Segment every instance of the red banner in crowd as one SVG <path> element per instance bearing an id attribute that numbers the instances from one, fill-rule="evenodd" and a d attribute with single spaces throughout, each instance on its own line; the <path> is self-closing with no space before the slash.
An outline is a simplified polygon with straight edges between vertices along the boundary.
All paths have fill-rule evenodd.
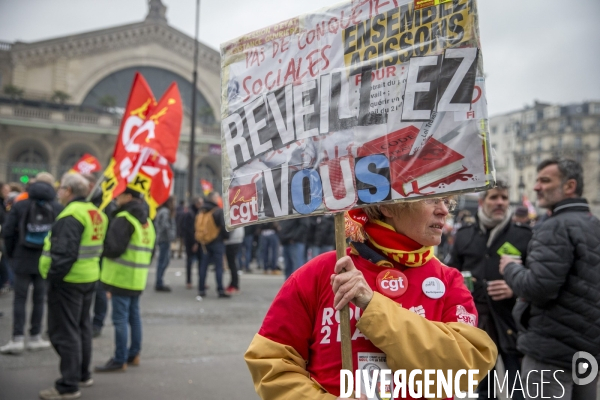
<path id="1" fill-rule="evenodd" d="M 206 196 L 211 192 L 214 190 L 213 187 L 212 183 L 206 180 L 202 179 L 200 181 L 202 190 L 204 195 L 205 196 Z"/>
<path id="2" fill-rule="evenodd" d="M 89 174 L 100 171 L 102 170 L 101 165 L 97 158 L 92 155 L 85 153 L 75 164 L 70 170 L 69 172 L 76 172 L 82 174 Z"/>

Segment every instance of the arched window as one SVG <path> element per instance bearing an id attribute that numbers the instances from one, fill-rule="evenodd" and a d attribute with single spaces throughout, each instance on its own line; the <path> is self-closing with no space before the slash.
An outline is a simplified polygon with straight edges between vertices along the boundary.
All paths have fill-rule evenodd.
<path id="1" fill-rule="evenodd" d="M 19 182 L 23 184 L 27 184 L 31 178 L 35 177 L 40 172 L 49 172 L 48 158 L 42 149 L 28 143 L 27 148 L 23 149 L 26 146 L 22 146 L 20 151 L 13 152 L 14 156 L 8 166 L 8 182 Z"/>
<path id="2" fill-rule="evenodd" d="M 215 121 L 213 111 L 205 97 L 198 89 L 193 90 L 190 80 L 165 69 L 147 66 L 138 66 L 123 69 L 110 74 L 97 83 L 88 93 L 82 102 L 82 106 L 96 109 L 101 108 L 125 108 L 135 73 L 140 72 L 148 83 L 154 95 L 158 100 L 173 82 L 177 83 L 181 96 L 185 113 L 191 116 L 191 103 L 193 91 L 196 97 L 196 113 L 198 122 L 205 125 L 213 125 Z"/>

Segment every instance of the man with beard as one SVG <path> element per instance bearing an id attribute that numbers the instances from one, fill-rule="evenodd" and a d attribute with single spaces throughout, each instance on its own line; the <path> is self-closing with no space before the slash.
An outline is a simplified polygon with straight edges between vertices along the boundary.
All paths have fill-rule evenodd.
<path id="1" fill-rule="evenodd" d="M 575 161 L 566 159 L 549 159 L 541 162 L 536 169 L 538 173 L 534 189 L 537 194 L 539 206 L 549 209 L 552 213 L 535 232 L 529 249 L 525 268 L 520 261 L 503 256 L 499 267 L 508 284 L 519 298 L 513 314 L 519 328 L 518 349 L 524 354 L 522 376 L 528 376 L 527 384 L 530 394 L 540 389 L 546 396 L 568 400 L 596 399 L 597 367 L 600 356 L 600 247 L 600 221 L 592 215 L 586 199 L 582 198 L 583 190 L 583 173 L 581 165 Z M 588 376 L 579 376 L 583 362 L 592 367 Z M 535 370 L 539 371 L 546 370 L 551 379 L 546 380 L 538 373 L 528 373 Z"/>
<path id="2" fill-rule="evenodd" d="M 516 325 L 511 314 L 516 299 L 511 289 L 503 279 L 499 271 L 500 258 L 504 253 L 525 260 L 527 249 L 532 233 L 529 227 L 512 223 L 509 208 L 509 196 L 508 185 L 504 182 L 498 180 L 496 187 L 480 194 L 479 207 L 476 218 L 476 223 L 464 226 L 458 230 L 449 265 L 464 272 L 468 271 L 472 274 L 474 290 L 473 295 L 479 316 L 479 327 L 487 332 L 496 344 L 508 374 L 509 384 L 511 389 L 520 368 L 519 354 L 516 348 Z M 487 376 L 478 387 L 479 399 L 495 399 L 493 380 L 488 386 Z M 515 391 L 512 399 L 523 399 L 521 391 Z"/>

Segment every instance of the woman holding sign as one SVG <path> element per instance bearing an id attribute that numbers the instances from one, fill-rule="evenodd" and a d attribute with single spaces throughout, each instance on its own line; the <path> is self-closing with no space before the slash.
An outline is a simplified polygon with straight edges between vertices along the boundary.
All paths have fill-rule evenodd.
<path id="1" fill-rule="evenodd" d="M 388 395 L 383 398 L 418 398 L 437 393 L 439 382 L 434 375 L 425 378 L 426 370 L 442 370 L 450 384 L 450 397 L 459 390 L 470 392 L 495 364 L 497 353 L 496 346 L 485 332 L 477 328 L 477 313 L 470 293 L 464 285 L 460 272 L 444 265 L 434 257 L 433 246 L 439 244 L 446 217 L 455 206 L 451 198 L 431 198 L 402 204 L 375 205 L 349 212 L 346 218 L 346 234 L 352 240 L 346 256 L 337 261 L 335 252 L 326 253 L 308 262 L 286 281 L 267 314 L 261 328 L 248 349 L 245 358 L 253 377 L 257 393 L 264 399 L 334 399 L 338 396 L 348 397 L 353 390 L 364 394 L 372 384 L 373 370 L 397 372 L 396 381 L 388 375 L 390 382 L 382 388 L 397 396 Z M 353 368 L 349 377 L 350 390 L 340 382 L 341 354 L 338 311 L 349 302 L 350 308 Z M 420 375 L 410 374 L 417 370 L 422 370 Z M 370 394 L 366 398 L 382 398 Z"/>

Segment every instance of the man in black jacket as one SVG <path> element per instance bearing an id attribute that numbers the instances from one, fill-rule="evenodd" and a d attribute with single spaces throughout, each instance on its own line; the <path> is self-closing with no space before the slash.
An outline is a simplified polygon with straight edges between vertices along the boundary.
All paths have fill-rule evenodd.
<path id="1" fill-rule="evenodd" d="M 128 365 L 139 366 L 142 344 L 142 326 L 139 302 L 140 297 L 146 285 L 149 266 L 154 253 L 155 239 L 154 228 L 148 216 L 149 212 L 147 204 L 143 199 L 143 194 L 128 187 L 125 191 L 116 197 L 115 202 L 118 208 L 114 211 L 114 215 L 107 232 L 102 255 L 103 259 L 102 271 L 100 279 L 106 291 L 110 293 L 112 308 L 112 319 L 115 330 L 115 354 L 107 363 L 95 367 L 95 372 L 108 372 L 125 371 Z M 130 339 L 128 348 L 128 331 Z"/>
<path id="2" fill-rule="evenodd" d="M 200 214 L 212 212 L 212 217 L 219 232 L 215 239 L 208 243 L 202 244 L 203 255 L 200 264 L 199 291 L 199 296 L 202 297 L 206 296 L 205 290 L 207 269 L 210 263 L 214 263 L 215 267 L 215 274 L 218 296 L 220 298 L 231 298 L 225 291 L 222 283 L 223 267 L 223 258 L 225 249 L 224 240 L 229 237 L 228 233 L 225 228 L 224 214 L 222 209 L 219 205 L 222 201 L 219 192 L 212 192 L 207 196 L 206 200 L 200 210 L 197 220 Z"/>
<path id="3" fill-rule="evenodd" d="M 8 195 L 10 189 L 8 185 L 0 182 L 0 293 L 4 290 L 4 286 L 10 281 L 10 277 L 11 273 L 8 266 L 6 252 L 5 253 L 4 242 L 1 233 L 2 228 L 5 222 L 6 214 L 5 200 Z M 0 317 L 4 314 L 0 311 Z"/>
<path id="4" fill-rule="evenodd" d="M 289 278 L 292 273 L 303 265 L 306 261 L 306 242 L 309 226 L 309 218 L 303 218 L 293 219 L 280 221 L 278 233 L 280 242 L 282 246 L 285 269 L 285 279 Z"/>
<path id="5" fill-rule="evenodd" d="M 596 398 L 596 384 L 598 380 L 598 362 L 600 355 L 600 221 L 591 214 L 586 200 L 581 197 L 583 193 L 583 172 L 580 164 L 572 160 L 550 159 L 541 162 L 537 167 L 538 175 L 534 189 L 537 193 L 539 206 L 550 209 L 552 214 L 535 232 L 529 247 L 525 267 L 519 262 L 502 256 L 500 271 L 519 299 L 513 313 L 519 329 L 518 348 L 525 356 L 523 360 L 522 376 L 528 376 L 527 383 L 530 394 L 540 390 L 543 381 L 544 396 L 565 399 L 587 400 Z M 588 373 L 580 374 L 586 364 Z M 540 372 L 546 370 L 546 380 Z"/>
<path id="6" fill-rule="evenodd" d="M 57 217 L 40 258 L 39 268 L 41 275 L 48 281 L 48 332 L 50 340 L 60 359 L 61 378 L 55 382 L 54 386 L 39 393 L 41 399 L 47 400 L 70 399 L 81 397 L 80 387 L 90 387 L 93 383 L 89 369 L 92 352 L 92 334 L 90 310 L 94 295 L 94 289 L 100 273 L 99 264 L 102 246 L 107 226 L 107 218 L 97 207 L 85 201 L 89 188 L 88 182 L 79 173 L 67 173 L 63 177 L 57 194 L 60 202 L 66 207 Z"/>
<path id="7" fill-rule="evenodd" d="M 312 217 L 309 219 L 310 223 L 308 238 L 311 242 L 309 246 L 310 254 L 309 260 L 321 254 L 334 250 L 335 246 L 335 224 L 333 215 L 324 214 Z"/>
<path id="8" fill-rule="evenodd" d="M 520 368 L 519 354 L 516 348 L 516 325 L 511 315 L 515 300 L 513 293 L 499 272 L 500 257 L 504 254 L 509 254 L 514 257 L 525 259 L 528 245 L 532 235 L 531 228 L 512 223 L 509 208 L 509 196 L 508 185 L 502 181 L 497 181 L 496 187 L 480 194 L 479 207 L 475 223 L 463 226 L 458 230 L 449 265 L 463 271 L 468 271 L 473 275 L 474 287 L 473 295 L 479 316 L 479 327 L 487 332 L 497 345 L 508 376 L 511 390 Z M 496 399 L 493 380 L 486 377 L 480 383 L 478 390 L 478 399 Z M 522 391 L 514 391 L 512 399 L 523 399 Z"/>
<path id="9" fill-rule="evenodd" d="M 3 235 L 6 246 L 6 252 L 15 273 L 13 310 L 13 332 L 12 340 L 0 348 L 2 354 L 19 354 L 25 349 L 24 340 L 24 329 L 26 314 L 25 308 L 27 299 L 29 286 L 33 285 L 33 308 L 31 312 L 31 324 L 27 346 L 28 350 L 38 350 L 50 347 L 50 342 L 41 339 L 41 333 L 46 287 L 44 280 L 40 275 L 38 267 L 39 259 L 42 253 L 42 248 L 29 245 L 25 240 L 26 226 L 33 202 L 46 203 L 54 213 L 53 221 L 64 208 L 56 200 L 56 193 L 53 187 L 54 178 L 50 173 L 42 172 L 36 176 L 35 181 L 28 187 L 28 198 L 15 203 L 8 214 L 3 229 Z"/>
<path id="10" fill-rule="evenodd" d="M 108 306 L 108 301 L 106 292 L 101 282 L 99 280 L 96 285 L 92 322 L 92 327 L 93 337 L 96 338 L 100 336 L 103 328 Z M 94 190 L 91 197 L 91 203 L 98 207 L 102 204 L 103 198 L 103 193 L 100 187 L 96 187 L 97 178 L 95 174 L 84 174 L 82 175 L 89 183 L 90 190 Z M 106 207 L 103 211 L 104 211 L 108 218 L 109 222 L 112 220 L 114 212 L 117 207 L 113 199 Z M 100 260 L 100 266 L 102 263 Z"/>
<path id="11" fill-rule="evenodd" d="M 204 203 L 203 199 L 200 197 L 196 197 L 192 199 L 190 207 L 186 210 L 181 218 L 181 222 L 178 222 L 178 229 L 181 229 L 182 239 L 184 243 L 186 254 L 186 289 L 192 289 L 192 268 L 195 259 L 198 263 L 198 267 L 200 267 L 202 256 L 202 251 L 198 243 L 195 239 L 195 232 L 194 223 L 196 217 Z"/>

